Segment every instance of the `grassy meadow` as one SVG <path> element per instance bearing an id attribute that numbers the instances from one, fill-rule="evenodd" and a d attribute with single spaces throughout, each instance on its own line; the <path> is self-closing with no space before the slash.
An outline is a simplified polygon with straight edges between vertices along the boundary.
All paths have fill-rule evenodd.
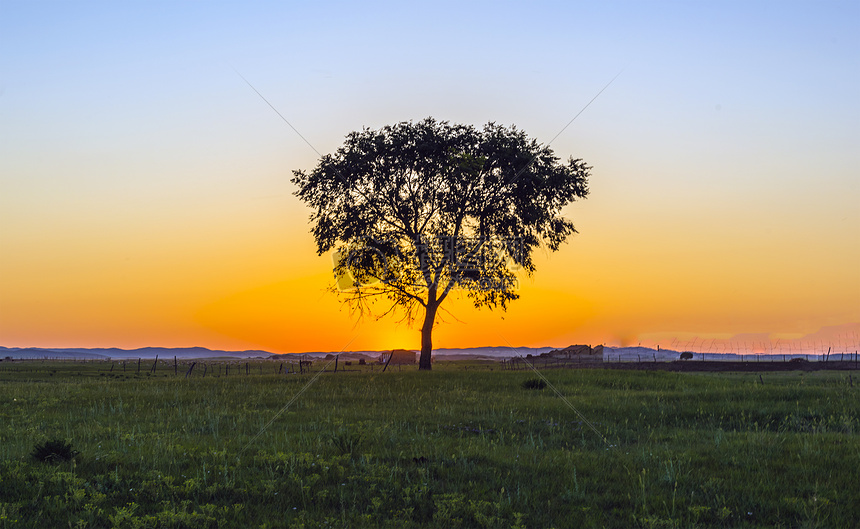
<path id="1" fill-rule="evenodd" d="M 423 374 L 411 367 L 324 373 L 308 386 L 314 374 L 276 374 L 278 363 L 261 362 L 226 376 L 210 362 L 206 378 L 198 368 L 187 378 L 165 367 L 151 373 L 96 364 L 0 362 L 0 528 L 34 527 L 201 528 L 238 527 L 529 527 L 856 527 L 860 516 L 860 380 L 846 372 L 710 374 L 593 370 L 547 370 L 543 374 L 596 429 L 597 433 L 550 388 L 524 388 L 534 372 L 490 370 L 487 365 L 447 364 Z M 79 453 L 71 461 L 47 463 L 31 457 L 35 445 L 50 439 L 68 440 Z"/>

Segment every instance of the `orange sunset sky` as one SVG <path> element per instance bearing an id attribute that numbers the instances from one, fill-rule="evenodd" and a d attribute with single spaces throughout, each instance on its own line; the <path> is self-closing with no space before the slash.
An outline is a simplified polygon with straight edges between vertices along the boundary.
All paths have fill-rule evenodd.
<path id="1" fill-rule="evenodd" d="M 847 330 L 844 341 L 856 343 L 860 309 L 860 41 L 856 30 L 860 9 L 855 2 L 642 2 L 498 4 L 494 3 L 370 4 L 83 2 L 0 2 L 0 345 L 10 347 L 204 347 L 285 352 L 419 348 L 419 332 L 391 319 L 359 321 L 324 288 L 333 283 L 330 255 L 317 256 L 308 225 L 309 210 L 292 195 L 291 170 L 313 168 L 320 154 L 334 151 L 350 131 L 431 116 L 456 123 L 515 125 L 552 148 L 560 158 L 581 157 L 592 167 L 589 198 L 564 210 L 581 232 L 555 253 L 539 253 L 534 277 L 521 277 L 521 298 L 505 311 L 477 311 L 456 298 L 434 333 L 435 347 L 564 346 L 574 343 L 668 343 L 675 337 L 725 338 L 740 334 L 770 335 L 773 340 L 800 337 L 834 325 Z M 232 70 L 246 77 L 307 140 L 306 144 Z M 565 130 L 565 125 L 620 71 L 621 75 Z"/>

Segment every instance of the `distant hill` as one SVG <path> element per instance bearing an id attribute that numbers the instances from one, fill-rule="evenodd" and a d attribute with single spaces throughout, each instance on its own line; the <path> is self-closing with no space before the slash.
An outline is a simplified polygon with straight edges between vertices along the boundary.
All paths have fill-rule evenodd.
<path id="1" fill-rule="evenodd" d="M 215 358 L 219 357 L 232 358 L 267 358 L 273 356 L 272 353 L 259 350 L 235 351 L 211 350 L 204 347 L 177 348 L 149 347 L 128 350 L 116 348 L 14 348 L 0 347 L 0 359 L 7 357 L 14 359 L 79 359 L 106 360 L 113 359 L 117 360 L 130 359 L 153 359 L 157 356 L 166 359 L 174 356 L 183 359 Z"/>
<path id="2" fill-rule="evenodd" d="M 438 360 L 469 359 L 475 359 L 498 360 L 531 354 L 536 355 L 556 349 L 552 347 L 533 348 L 525 347 L 518 348 L 505 346 L 495 346 L 493 347 L 458 348 L 441 348 L 433 350 L 433 357 Z M 316 352 L 294 353 L 275 355 L 280 358 L 288 358 L 295 355 L 302 355 L 316 359 L 324 358 L 328 355 L 339 354 L 341 359 L 349 360 L 363 358 L 367 360 L 376 360 L 384 351 L 358 351 L 330 352 Z M 411 351 L 420 352 L 416 348 Z"/>
<path id="3" fill-rule="evenodd" d="M 151 360 L 157 356 L 164 360 L 174 357 L 185 360 L 194 360 L 211 358 L 236 359 L 261 358 L 293 361 L 299 357 L 316 360 L 326 359 L 338 354 L 341 361 L 359 361 L 376 362 L 385 351 L 316 352 L 276 354 L 261 350 L 232 351 L 214 350 L 203 347 L 180 348 L 148 347 L 128 350 L 116 348 L 13 348 L 0 346 L 0 362 L 8 357 L 14 360 L 134 360 L 138 359 Z M 550 347 L 539 348 L 496 346 L 492 347 L 458 348 L 440 348 L 433 351 L 434 361 L 475 360 L 498 360 L 530 356 L 536 357 L 557 349 Z M 656 350 L 648 347 L 603 347 L 602 360 L 606 362 L 631 361 L 636 362 L 671 361 L 679 359 L 683 351 L 661 348 Z M 693 360 L 742 360 L 742 355 L 730 353 L 712 353 L 690 352 Z M 825 355 L 804 352 L 786 356 L 800 355 L 810 360 L 821 360 Z M 786 355 L 762 355 L 763 360 L 769 357 L 780 358 Z"/>
<path id="4" fill-rule="evenodd" d="M 39 348 L 12 348 L 0 347 L 0 360 L 7 358 L 18 360 L 58 359 L 65 360 L 109 360 L 108 356 L 102 354 L 87 352 L 70 352 Z"/>
<path id="5" fill-rule="evenodd" d="M 493 346 L 495 347 L 481 347 L 460 349 L 450 348 L 440 348 L 433 351 L 434 357 L 441 359 L 446 359 L 443 357 L 456 357 L 460 358 L 464 356 L 479 359 L 487 359 L 498 360 L 522 356 L 524 357 L 530 354 L 535 356 L 557 349 L 553 347 L 541 347 L 537 348 L 525 347 Z"/>
<path id="6" fill-rule="evenodd" d="M 289 359 L 299 355 L 320 360 L 328 355 L 339 355 L 342 360 L 356 360 L 376 361 L 384 351 L 348 351 L 340 352 L 334 351 L 276 354 L 261 350 L 232 351 L 214 350 L 203 347 L 177 348 L 157 347 L 147 347 L 135 349 L 105 348 L 13 348 L 0 346 L 0 360 L 8 356 L 14 359 L 121 360 L 136 359 L 154 359 L 156 355 L 165 360 L 174 356 L 181 359 L 224 358 L 242 359 L 247 358 L 260 358 Z M 441 361 L 457 359 L 498 360 L 531 354 L 535 356 L 553 350 L 553 347 L 531 348 L 527 347 L 517 348 L 502 346 L 492 347 L 458 348 L 440 348 L 433 351 L 434 358 Z"/>
<path id="7" fill-rule="evenodd" d="M 0 347 L 0 360 L 6 357 L 17 359 L 117 360 L 144 359 L 153 359 L 157 356 L 162 359 L 168 359 L 175 356 L 180 359 L 224 358 L 229 359 L 266 358 L 286 360 L 300 356 L 312 359 L 323 359 L 330 355 L 339 355 L 342 361 L 376 361 L 384 351 L 320 351 L 300 353 L 275 354 L 261 350 L 230 351 L 214 350 L 203 347 L 180 348 L 148 347 L 128 350 L 117 348 L 18 348 Z M 433 351 L 435 361 L 469 360 L 499 360 L 530 355 L 537 356 L 557 349 L 552 347 L 524 347 L 493 346 L 489 347 L 459 348 L 440 348 Z M 656 351 L 646 347 L 623 348 L 606 347 L 604 351 L 604 360 L 633 359 L 647 359 L 667 360 L 676 359 L 680 353 L 676 351 L 666 350 Z"/>

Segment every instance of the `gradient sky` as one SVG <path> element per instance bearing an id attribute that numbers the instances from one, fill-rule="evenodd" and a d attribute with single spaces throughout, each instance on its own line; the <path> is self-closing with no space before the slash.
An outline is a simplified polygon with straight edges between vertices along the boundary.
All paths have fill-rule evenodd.
<path id="1" fill-rule="evenodd" d="M 430 3 L 236 2 L 32 2 L 0 0 L 0 345 L 55 347 L 200 346 L 281 352 L 419 347 L 419 332 L 390 320 L 356 320 L 325 287 L 332 282 L 330 255 L 317 256 L 307 221 L 310 211 L 292 195 L 291 170 L 313 168 L 319 153 L 333 152 L 350 131 L 427 117 L 472 124 L 513 124 L 546 144 L 613 78 L 621 76 L 550 145 L 561 158 L 580 157 L 592 166 L 591 197 L 566 209 L 580 233 L 556 253 L 538 255 L 538 273 L 522 280 L 522 297 L 506 312 L 476 311 L 458 300 L 445 303 L 452 312 L 435 330 L 435 346 L 565 346 L 572 343 L 626 343 L 675 336 L 725 337 L 748 332 L 789 338 L 860 321 L 860 6 L 852 2 L 434 2 Z M 306 144 L 233 71 L 245 76 L 313 146 Z"/>

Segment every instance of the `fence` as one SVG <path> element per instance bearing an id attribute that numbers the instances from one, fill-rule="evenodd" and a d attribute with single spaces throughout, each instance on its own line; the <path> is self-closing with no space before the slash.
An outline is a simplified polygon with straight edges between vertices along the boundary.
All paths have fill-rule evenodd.
<path id="1" fill-rule="evenodd" d="M 847 352 L 816 354 L 740 354 L 675 352 L 663 351 L 647 354 L 622 352 L 618 353 L 610 351 L 604 354 L 603 361 L 607 363 L 634 362 L 664 362 L 682 360 L 684 354 L 690 355 L 682 361 L 693 362 L 699 361 L 718 362 L 737 362 L 741 363 L 772 362 L 786 363 L 791 362 L 853 362 L 857 363 L 860 358 L 858 351 L 852 352 Z"/>

